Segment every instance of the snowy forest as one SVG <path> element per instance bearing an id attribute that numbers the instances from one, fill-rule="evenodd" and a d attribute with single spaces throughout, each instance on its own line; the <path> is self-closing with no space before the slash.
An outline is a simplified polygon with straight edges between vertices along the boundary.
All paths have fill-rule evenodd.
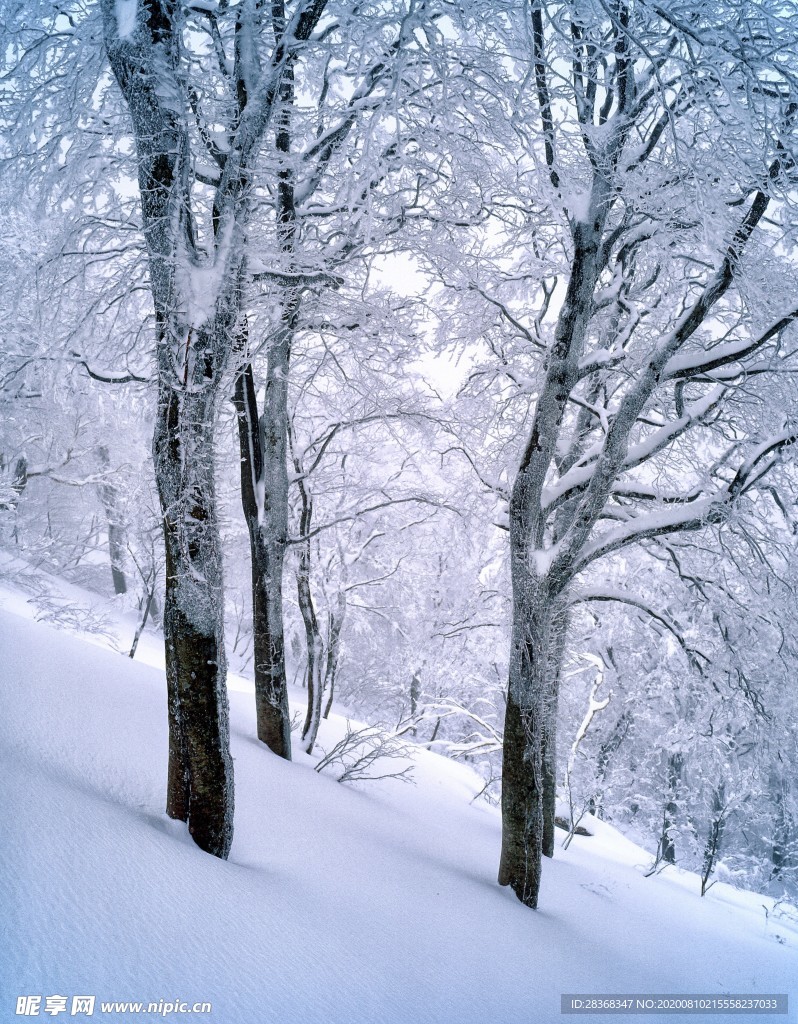
<path id="1" fill-rule="evenodd" d="M 403 758 L 417 746 L 467 766 L 481 778 L 474 801 L 495 808 L 501 827 L 492 877 L 527 907 L 556 912 L 546 878 L 560 847 L 605 822 L 647 851 L 646 883 L 675 867 L 697 874 L 702 898 L 723 882 L 788 905 L 798 900 L 798 467 L 798 6 L 789 0 L 2 0 L 0 308 L 0 580 L 20 585 L 40 571 L 97 595 L 130 626 L 115 657 L 136 660 L 145 641 L 164 650 L 168 764 L 159 781 L 164 809 L 205 853 L 226 860 L 235 849 L 237 776 L 230 744 L 228 672 L 255 682 L 248 708 L 264 771 L 308 755 L 337 763 L 343 780 L 407 781 Z M 101 636 L 104 621 L 39 594 L 38 619 Z M 321 737 L 335 713 L 348 722 L 333 750 Z M 273 808 L 263 807 L 266 864 Z"/>

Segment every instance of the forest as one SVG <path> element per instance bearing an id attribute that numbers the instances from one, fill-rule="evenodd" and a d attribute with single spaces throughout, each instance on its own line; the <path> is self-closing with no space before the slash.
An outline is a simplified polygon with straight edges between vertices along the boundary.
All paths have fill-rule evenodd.
<path id="1" fill-rule="evenodd" d="M 137 623 L 122 654 L 134 659 L 141 636 L 155 636 L 165 651 L 169 753 L 163 807 L 207 854 L 226 860 L 235 836 L 236 773 L 230 747 L 227 670 L 255 681 L 251 714 L 259 742 L 281 760 L 316 750 L 321 725 L 339 707 L 354 721 L 336 750 L 358 778 L 401 778 L 400 757 L 411 743 L 472 767 L 484 782 L 477 799 L 500 808 L 496 877 L 528 908 L 547 908 L 547 859 L 595 818 L 611 824 L 650 852 L 650 876 L 675 865 L 700 875 L 702 897 L 720 880 L 787 902 L 798 900 L 798 469 L 798 5 L 790 0 L 83 0 L 0 0 L 2 83 L 0 90 L 0 545 L 6 554 L 108 598 Z M 288 692 L 299 686 L 307 709 L 291 715 Z"/>

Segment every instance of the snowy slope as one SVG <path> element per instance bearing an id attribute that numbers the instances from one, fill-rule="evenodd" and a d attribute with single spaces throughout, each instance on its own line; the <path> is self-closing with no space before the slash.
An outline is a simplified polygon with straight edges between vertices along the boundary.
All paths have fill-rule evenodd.
<path id="1" fill-rule="evenodd" d="M 645 853 L 599 821 L 595 837 L 579 839 L 546 866 L 541 911 L 531 912 L 495 884 L 500 832 L 496 810 L 469 802 L 481 784 L 469 770 L 420 749 L 415 759 L 415 786 L 385 780 L 353 790 L 311 770 L 314 761 L 300 754 L 291 765 L 271 755 L 255 738 L 252 687 L 236 679 L 230 695 L 236 778 L 235 839 L 229 863 L 214 860 L 193 846 L 183 827 L 162 814 L 167 746 L 163 671 L 26 618 L 26 601 L 6 588 L 0 615 L 2 722 L 0 729 L 5 830 L 2 842 L 3 922 L 0 1021 L 14 1020 L 17 995 L 96 994 L 98 1020 L 159 1019 L 151 1015 L 100 1013 L 99 1000 L 212 1002 L 214 1012 L 201 1018 L 225 1024 L 455 1024 L 559 1021 L 561 992 L 790 993 L 794 1005 L 787 1020 L 798 1020 L 798 932 L 763 908 L 765 898 L 716 885 L 705 900 L 696 896 L 696 879 L 677 872 L 644 878 Z M 340 718 L 325 724 L 320 744 L 328 749 L 345 728 Z"/>

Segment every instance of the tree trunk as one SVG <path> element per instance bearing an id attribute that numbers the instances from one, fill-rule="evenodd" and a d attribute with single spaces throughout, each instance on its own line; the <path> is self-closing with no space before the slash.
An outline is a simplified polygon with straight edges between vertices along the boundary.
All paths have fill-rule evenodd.
<path id="1" fill-rule="evenodd" d="M 411 719 L 415 718 L 418 709 L 418 705 L 421 691 L 420 673 L 420 669 L 417 669 L 412 672 L 409 692 L 410 704 L 410 715 Z M 412 733 L 415 734 L 415 729 Z"/>
<path id="2" fill-rule="evenodd" d="M 135 656 L 140 638 L 150 614 L 151 606 L 154 600 L 154 589 L 150 588 L 143 605 L 142 615 L 136 629 L 129 654 L 132 660 Z"/>
<path id="3" fill-rule="evenodd" d="M 0 509 L 13 512 L 14 522 L 12 533 L 13 540 L 18 544 L 18 525 L 17 521 L 19 502 L 27 486 L 28 480 L 28 465 L 26 456 L 20 456 L 16 461 L 10 485 L 14 495 L 9 501 L 0 503 Z"/>
<path id="4" fill-rule="evenodd" d="M 680 753 L 671 753 L 668 758 L 668 784 L 669 796 L 664 808 L 663 829 L 661 840 L 661 860 L 669 864 L 676 864 L 676 854 L 675 845 L 672 834 L 678 812 L 677 793 L 682 771 L 683 759 Z"/>
<path id="5" fill-rule="evenodd" d="M 109 452 L 105 445 L 100 445 L 97 450 L 99 462 L 106 478 L 98 487 L 100 499 L 106 516 L 109 551 L 114 592 L 117 596 L 127 593 L 127 582 L 124 568 L 127 539 L 123 516 L 119 507 L 119 497 L 116 485 L 109 479 L 111 468 Z"/>
<path id="6" fill-rule="evenodd" d="M 11 486 L 17 496 L 16 503 L 17 504 L 23 493 L 27 485 L 28 479 L 28 465 L 26 456 L 20 456 L 16 462 L 12 479 Z"/>
<path id="7" fill-rule="evenodd" d="M 291 735 L 286 673 L 283 613 L 283 573 L 288 534 L 288 387 L 291 346 L 300 298 L 291 288 L 285 288 L 279 325 L 268 351 L 267 376 L 263 412 L 259 418 L 252 369 L 248 361 L 237 378 L 235 400 L 238 413 L 241 453 L 242 501 L 250 535 L 252 559 L 253 637 L 257 737 L 279 756 L 291 760 Z M 279 169 L 276 199 L 277 235 L 288 272 L 293 256 L 296 228 L 293 186 L 294 168 L 288 162 Z M 287 60 L 279 84 L 279 109 L 276 116 L 275 142 L 277 151 L 288 156 L 291 150 L 290 123 L 294 84 L 293 63 Z M 282 3 L 272 5 L 272 20 L 276 38 L 281 38 L 287 24 Z"/>
<path id="8" fill-rule="evenodd" d="M 711 886 L 709 880 L 718 858 L 723 844 L 726 821 L 725 783 L 721 781 L 713 790 L 712 803 L 712 816 L 703 854 L 701 881 L 701 896 L 703 897 Z"/>
<path id="9" fill-rule="evenodd" d="M 548 656 L 548 666 L 545 681 L 547 689 L 545 693 L 545 715 L 542 733 L 543 807 L 543 832 L 542 851 L 544 856 L 550 858 L 554 856 L 557 783 L 557 714 L 562 663 L 567 635 L 567 617 L 558 611 L 559 603 L 551 605 L 551 637 Z"/>
<path id="10" fill-rule="evenodd" d="M 302 734 L 306 752 L 312 753 L 317 736 L 322 714 L 323 685 L 322 674 L 323 644 L 310 586 L 310 542 L 306 537 L 302 540 L 297 571 L 297 583 L 298 601 L 305 629 L 307 658 L 307 671 L 306 678 L 308 694 L 307 712 Z M 306 534 L 310 524 L 310 517 L 312 506 L 303 487 L 303 508 L 301 534 Z"/>
<path id="11" fill-rule="evenodd" d="M 556 743 L 556 728 L 554 723 L 548 722 L 544 725 L 542 740 L 543 744 L 542 769 L 543 801 L 543 819 L 542 854 L 551 859 L 554 855 L 557 782 Z M 554 702 L 557 699 L 555 690 Z"/>
<path id="12" fill-rule="evenodd" d="M 336 604 L 329 614 L 329 621 L 327 651 L 324 685 L 327 698 L 323 714 L 324 719 L 328 718 L 332 708 L 338 667 L 340 657 L 341 637 L 347 607 L 345 590 L 339 590 L 336 599 Z"/>
<path id="13" fill-rule="evenodd" d="M 550 813 L 553 822 L 553 758 L 554 726 L 551 716 L 555 688 L 551 685 L 552 649 L 551 618 L 545 593 L 529 575 L 519 580 L 520 572 L 514 575 L 513 636 L 503 742 L 502 797 L 502 848 L 498 881 L 500 885 L 509 885 L 522 903 L 532 908 L 537 908 L 541 874 L 541 862 L 547 837 L 546 820 Z"/>
<path id="14" fill-rule="evenodd" d="M 290 719 L 285 666 L 282 583 L 287 533 L 287 472 L 285 464 L 285 436 L 279 445 L 279 422 L 269 429 L 265 410 L 263 422 L 259 418 L 251 363 L 247 363 L 236 377 L 234 401 L 237 412 L 241 458 L 241 485 L 242 503 L 250 539 L 253 619 L 253 641 L 257 735 L 273 752 L 287 760 L 291 759 Z M 266 387 L 275 386 L 273 378 Z"/>
<path id="15" fill-rule="evenodd" d="M 776 771 L 772 770 L 769 776 L 768 784 L 769 796 L 773 814 L 772 825 L 773 837 L 771 843 L 771 879 L 778 879 L 782 877 L 785 869 L 790 867 L 792 859 L 789 854 L 790 839 L 792 831 L 792 824 L 790 816 L 785 805 L 785 784 Z"/>
<path id="16" fill-rule="evenodd" d="M 277 756 L 291 760 L 290 715 L 288 700 L 285 664 L 282 583 L 285 550 L 283 541 L 264 538 L 262 529 L 250 530 L 252 558 L 253 637 L 257 735 Z"/>
<path id="17" fill-rule="evenodd" d="M 223 625 L 222 564 L 216 509 L 213 464 L 214 388 L 194 393 L 176 391 L 161 383 L 153 446 L 156 478 L 162 512 L 166 554 L 166 595 L 164 621 L 169 717 L 169 761 L 167 814 L 187 822 L 191 836 L 203 850 L 226 859 L 233 836 L 233 766 L 230 754 Z"/>
<path id="18" fill-rule="evenodd" d="M 540 882 L 543 830 L 543 807 L 540 780 L 540 765 L 535 766 L 535 751 L 528 734 L 530 725 L 529 716 L 522 711 L 513 695 L 509 692 L 505 716 L 503 747 L 502 790 L 502 846 L 498 880 L 500 885 L 509 885 L 522 903 L 533 908 L 537 907 Z"/>

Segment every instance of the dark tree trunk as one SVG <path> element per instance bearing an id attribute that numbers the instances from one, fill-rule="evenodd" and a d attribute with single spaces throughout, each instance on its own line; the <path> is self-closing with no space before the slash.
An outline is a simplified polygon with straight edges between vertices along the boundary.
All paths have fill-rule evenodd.
<path id="1" fill-rule="evenodd" d="M 14 470 L 12 479 L 11 486 L 17 496 L 17 503 L 24 492 L 28 481 L 28 465 L 26 456 L 20 456 L 17 460 Z"/>
<path id="2" fill-rule="evenodd" d="M 150 615 L 151 606 L 154 600 L 154 583 L 147 594 L 143 603 L 142 614 L 138 625 L 136 629 L 129 654 L 130 659 L 134 659 L 142 632 Z"/>
<path id="3" fill-rule="evenodd" d="M 542 778 L 543 790 L 543 819 L 542 854 L 550 859 L 554 856 L 555 838 L 556 794 L 556 728 L 549 722 L 543 732 Z"/>
<path id="4" fill-rule="evenodd" d="M 789 853 L 791 836 L 793 832 L 792 819 L 785 805 L 785 787 L 783 781 L 774 770 L 769 777 L 769 792 L 773 813 L 773 838 L 771 844 L 771 879 L 781 878 L 786 868 L 790 868 L 793 859 Z"/>
<path id="5" fill-rule="evenodd" d="M 306 679 L 308 694 L 307 711 L 302 733 L 306 752 L 312 754 L 321 720 L 323 693 L 323 683 L 321 675 L 323 652 L 323 643 L 310 585 L 311 554 L 309 534 L 312 520 L 312 501 L 306 487 L 300 478 L 299 484 L 302 503 L 302 511 L 300 519 L 300 534 L 301 540 L 296 577 L 298 600 L 305 630 L 307 662 Z"/>
<path id="6" fill-rule="evenodd" d="M 292 26 L 291 51 L 282 40 L 286 20 L 278 2 L 271 6 L 276 42 L 262 76 L 271 86 L 256 98 L 247 94 L 251 70 L 259 59 L 246 42 L 259 37 L 264 5 L 256 5 L 235 27 L 234 87 L 235 109 L 229 109 L 229 150 L 215 154 L 221 172 L 212 203 L 213 252 L 207 254 L 197 243 L 194 212 L 191 120 L 175 97 L 186 97 L 186 52 L 182 5 L 162 0 L 141 4 L 134 32 L 121 34 L 114 0 L 100 3 L 107 54 L 130 115 L 136 145 L 140 202 L 157 326 L 158 407 L 153 448 L 166 548 L 166 591 L 164 617 L 170 734 L 168 813 L 187 821 L 197 845 L 223 858 L 229 852 L 233 827 L 233 774 L 229 751 L 221 555 L 213 477 L 213 434 L 216 396 L 227 371 L 242 311 L 253 160 L 275 115 L 280 125 L 284 118 L 278 106 L 291 97 L 294 43 L 308 41 L 324 11 L 325 0 L 312 4 Z M 266 407 L 259 442 L 263 477 L 250 473 L 249 485 L 262 502 L 255 524 L 266 533 L 253 544 L 261 573 L 252 601 L 267 626 L 256 645 L 258 733 L 287 757 L 290 751 L 282 633 L 281 579 L 287 527 L 287 468 L 285 462 L 285 415 L 290 337 L 287 319 L 270 352 Z M 213 282 L 197 302 L 195 269 L 211 270 Z M 286 204 L 282 199 L 278 219 L 283 223 Z M 291 167 L 279 173 L 290 178 Z"/>
<path id="7" fill-rule="evenodd" d="M 305 480 L 303 466 L 293 444 L 293 440 L 289 432 L 293 452 L 292 456 L 301 503 L 299 530 L 299 548 L 296 575 L 298 603 L 304 626 L 306 643 L 306 674 L 305 679 L 308 695 L 307 710 L 302 732 L 302 738 L 307 754 L 312 753 L 322 717 L 323 684 L 322 669 L 324 646 L 311 588 L 311 531 L 313 515 L 313 499 Z"/>
<path id="8" fill-rule="evenodd" d="M 291 347 L 299 298 L 291 288 L 285 289 L 282 315 L 268 352 L 267 376 L 263 412 L 259 418 L 251 364 L 246 353 L 246 335 L 243 347 L 247 361 L 237 378 L 234 399 L 238 413 L 242 483 L 242 502 L 250 536 L 252 571 L 253 637 L 257 735 L 276 755 L 291 760 L 290 716 L 287 689 L 283 612 L 283 574 L 288 535 L 288 387 Z M 293 256 L 296 228 L 293 186 L 294 169 L 286 164 L 277 173 L 277 235 L 288 272 Z M 278 89 L 275 138 L 277 152 L 291 154 L 290 117 L 295 83 L 292 59 L 286 60 Z M 280 41 L 287 25 L 284 4 L 279 0 L 271 6 L 272 24 L 276 39 Z M 246 110 L 246 96 L 240 95 L 239 109 Z"/>
<path id="9" fill-rule="evenodd" d="M 420 679 L 420 670 L 415 670 L 412 674 L 411 678 L 409 695 L 410 699 L 410 713 L 411 719 L 416 717 L 421 688 Z M 412 732 L 415 736 L 415 727 Z"/>
<path id="10" fill-rule="evenodd" d="M 161 385 L 153 446 L 156 476 L 162 512 L 166 554 L 166 594 L 164 622 L 169 718 L 169 760 L 167 814 L 187 822 L 190 833 L 199 847 L 218 857 L 227 858 L 233 836 L 233 767 L 230 755 L 222 606 L 222 571 L 213 474 L 214 389 L 190 396 Z"/>
<path id="11" fill-rule="evenodd" d="M 517 566 L 514 578 L 514 617 L 508 693 L 503 740 L 502 798 L 502 847 L 498 883 L 510 886 L 523 904 L 537 908 L 541 876 L 541 861 L 547 841 L 548 828 L 553 830 L 554 752 L 554 726 L 551 713 L 555 690 L 549 675 L 552 665 L 551 605 L 541 587 L 527 574 L 522 574 Z"/>
<path id="12" fill-rule="evenodd" d="M 257 529 L 252 545 L 253 636 L 257 732 L 258 738 L 280 757 L 291 760 L 290 716 L 287 691 L 282 596 L 282 584 L 284 560 L 284 545 L 280 540 L 268 542 Z"/>
<path id="13" fill-rule="evenodd" d="M 16 517 L 18 512 L 19 502 L 27 486 L 28 480 L 28 465 L 26 456 L 20 456 L 15 463 L 10 485 L 14 495 L 9 501 L 0 503 L 0 509 L 7 510 L 14 513 L 14 523 L 12 534 L 14 541 L 18 543 L 18 526 Z"/>
<path id="14" fill-rule="evenodd" d="M 676 851 L 672 833 L 675 826 L 678 813 L 677 794 L 681 776 L 683 761 L 682 755 L 678 753 L 669 754 L 667 771 L 669 796 L 664 808 L 663 829 L 660 845 L 660 859 L 666 863 L 671 864 L 676 864 Z"/>
<path id="15" fill-rule="evenodd" d="M 327 719 L 331 711 L 334 695 L 338 668 L 340 657 L 341 637 L 346 611 L 346 595 L 344 591 L 338 591 L 335 608 L 330 611 L 329 618 L 327 653 L 324 684 L 327 698 L 322 718 Z"/>
<path id="16" fill-rule="evenodd" d="M 274 429 L 267 445 L 264 436 L 265 425 L 259 418 L 251 363 L 247 363 L 236 377 L 234 400 L 237 412 L 241 458 L 241 483 L 242 503 L 250 538 L 253 620 L 253 640 L 257 736 L 278 756 L 291 760 L 290 718 L 285 667 L 282 586 L 287 524 L 287 473 L 285 465 L 285 439 L 282 445 L 282 469 L 280 465 L 280 445 L 274 442 Z"/>
<path id="17" fill-rule="evenodd" d="M 544 856 L 550 858 L 554 856 L 557 783 L 557 714 L 562 663 L 567 633 L 567 617 L 559 612 L 559 602 L 553 602 L 550 609 L 551 635 L 549 647 L 547 672 L 544 682 L 546 689 L 544 696 L 545 719 L 542 732 L 543 812 L 543 832 L 542 851 Z"/>
<path id="18" fill-rule="evenodd" d="M 726 822 L 725 783 L 723 781 L 713 790 L 712 805 L 712 817 L 703 855 L 701 882 L 701 896 L 704 896 L 710 887 L 709 880 L 718 858 L 723 844 Z"/>
<path id="19" fill-rule="evenodd" d="M 503 747 L 502 788 L 502 846 L 498 880 L 500 885 L 509 885 L 522 903 L 533 908 L 537 907 L 540 883 L 543 839 L 543 799 L 540 763 L 535 764 L 536 754 L 529 732 L 534 726 L 529 712 L 523 712 L 513 695 L 509 692 L 505 716 Z"/>

